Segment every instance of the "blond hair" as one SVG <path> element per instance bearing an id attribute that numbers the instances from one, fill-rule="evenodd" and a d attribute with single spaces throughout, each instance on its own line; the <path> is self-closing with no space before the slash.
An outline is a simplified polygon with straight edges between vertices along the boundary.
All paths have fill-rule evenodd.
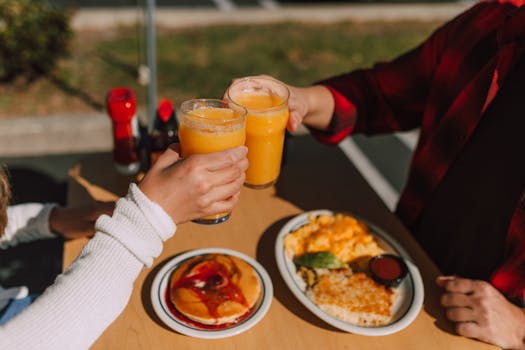
<path id="1" fill-rule="evenodd" d="M 2 236 L 7 225 L 7 207 L 9 203 L 11 197 L 11 193 L 8 176 L 6 171 L 3 166 L 0 165 L 0 237 Z"/>

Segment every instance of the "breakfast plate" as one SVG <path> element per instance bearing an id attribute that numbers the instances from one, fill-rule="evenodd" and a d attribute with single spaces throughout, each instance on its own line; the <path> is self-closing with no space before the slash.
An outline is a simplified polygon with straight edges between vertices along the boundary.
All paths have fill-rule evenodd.
<path id="1" fill-rule="evenodd" d="M 215 339 L 233 336 L 243 332 L 251 328 L 261 320 L 269 309 L 273 295 L 273 288 L 271 280 L 265 269 L 256 261 L 252 258 L 240 252 L 228 249 L 220 248 L 207 248 L 188 251 L 176 256 L 167 262 L 159 271 L 154 278 L 151 289 L 151 299 L 153 308 L 158 317 L 170 328 L 182 334 L 194 337 L 208 339 Z M 256 277 L 260 285 L 260 294 L 251 309 L 237 321 L 220 326 L 208 325 L 193 321 L 185 317 L 179 313 L 171 301 L 169 291 L 171 278 L 180 266 L 191 259 L 216 254 L 238 258 L 252 267 Z"/>
<path id="2" fill-rule="evenodd" d="M 279 232 L 275 245 L 275 251 L 277 266 L 287 286 L 298 300 L 315 315 L 327 323 L 341 330 L 356 334 L 375 336 L 391 334 L 400 331 L 412 323 L 419 313 L 423 304 L 424 290 L 422 279 L 418 269 L 402 246 L 380 228 L 360 218 L 356 218 L 367 225 L 370 232 L 374 237 L 381 249 L 388 253 L 401 257 L 407 265 L 408 273 L 396 289 L 399 293 L 399 297 L 394 303 L 391 311 L 392 315 L 391 320 L 386 324 L 378 326 L 365 326 L 343 321 L 324 311 L 307 296 L 305 282 L 297 273 L 297 267 L 290 257 L 286 254 L 284 241 L 286 236 L 309 223 L 309 218 L 336 214 L 329 210 L 314 210 L 297 215 L 286 223 Z"/>

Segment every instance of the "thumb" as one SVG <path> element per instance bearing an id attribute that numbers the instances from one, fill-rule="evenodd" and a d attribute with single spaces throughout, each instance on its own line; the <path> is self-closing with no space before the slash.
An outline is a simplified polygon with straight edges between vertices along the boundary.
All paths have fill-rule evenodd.
<path id="1" fill-rule="evenodd" d="M 181 158 L 179 152 L 177 151 L 178 145 L 179 144 L 173 144 L 164 151 L 155 163 L 153 167 L 159 167 L 163 169 L 168 167 L 172 165 L 176 162 Z"/>
<path id="2" fill-rule="evenodd" d="M 299 123 L 295 117 L 296 116 L 292 113 L 290 113 L 290 116 L 287 122 L 287 129 L 291 132 L 293 132 L 297 130 Z"/>

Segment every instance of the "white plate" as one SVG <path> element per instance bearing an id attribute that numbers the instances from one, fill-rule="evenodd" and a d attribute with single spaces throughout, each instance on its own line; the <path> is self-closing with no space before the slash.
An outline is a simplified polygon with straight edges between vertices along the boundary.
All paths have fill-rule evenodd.
<path id="1" fill-rule="evenodd" d="M 305 295 L 305 283 L 296 273 L 296 267 L 292 260 L 286 256 L 284 245 L 284 237 L 309 222 L 309 216 L 334 215 L 331 210 L 314 210 L 298 215 L 286 223 L 280 231 L 276 241 L 275 251 L 278 268 L 286 284 L 299 301 L 318 317 L 338 329 L 357 334 L 373 336 L 392 334 L 405 328 L 416 318 L 422 306 L 424 294 L 423 282 L 419 271 L 403 248 L 392 238 L 379 228 L 363 219 L 357 218 L 368 225 L 370 231 L 377 239 L 381 247 L 386 251 L 401 256 L 405 261 L 408 267 L 409 274 L 398 287 L 401 296 L 393 308 L 393 321 L 387 325 L 374 327 L 364 327 L 342 321 L 323 311 L 311 300 Z"/>
<path id="2" fill-rule="evenodd" d="M 273 295 L 273 288 L 270 277 L 262 266 L 256 261 L 248 256 L 233 250 L 221 248 L 205 248 L 186 252 L 177 256 L 172 259 L 158 272 L 153 281 L 151 291 L 151 298 L 153 307 L 157 315 L 166 325 L 179 333 L 198 338 L 214 339 L 227 337 L 239 334 L 249 329 L 259 322 L 269 309 Z M 249 317 L 227 328 L 215 329 L 206 329 L 200 328 L 193 324 L 186 322 L 169 311 L 169 307 L 165 297 L 171 274 L 182 262 L 193 257 L 211 253 L 224 254 L 237 257 L 242 259 L 254 268 L 261 283 L 262 289 L 262 294 L 259 302 L 255 305 L 254 310 Z"/>

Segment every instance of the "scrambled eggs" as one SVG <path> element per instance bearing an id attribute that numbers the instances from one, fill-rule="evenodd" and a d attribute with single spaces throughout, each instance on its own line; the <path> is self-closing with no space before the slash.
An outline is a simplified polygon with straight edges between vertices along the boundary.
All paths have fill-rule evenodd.
<path id="1" fill-rule="evenodd" d="M 328 251 L 332 253 L 340 260 L 347 263 L 351 262 L 358 258 L 374 256 L 384 252 L 378 245 L 376 241 L 364 223 L 351 216 L 343 214 L 336 214 L 334 215 L 322 215 L 318 217 L 311 216 L 308 223 L 286 236 L 284 242 L 286 253 L 291 258 L 307 253 L 313 253 L 323 251 Z"/>

